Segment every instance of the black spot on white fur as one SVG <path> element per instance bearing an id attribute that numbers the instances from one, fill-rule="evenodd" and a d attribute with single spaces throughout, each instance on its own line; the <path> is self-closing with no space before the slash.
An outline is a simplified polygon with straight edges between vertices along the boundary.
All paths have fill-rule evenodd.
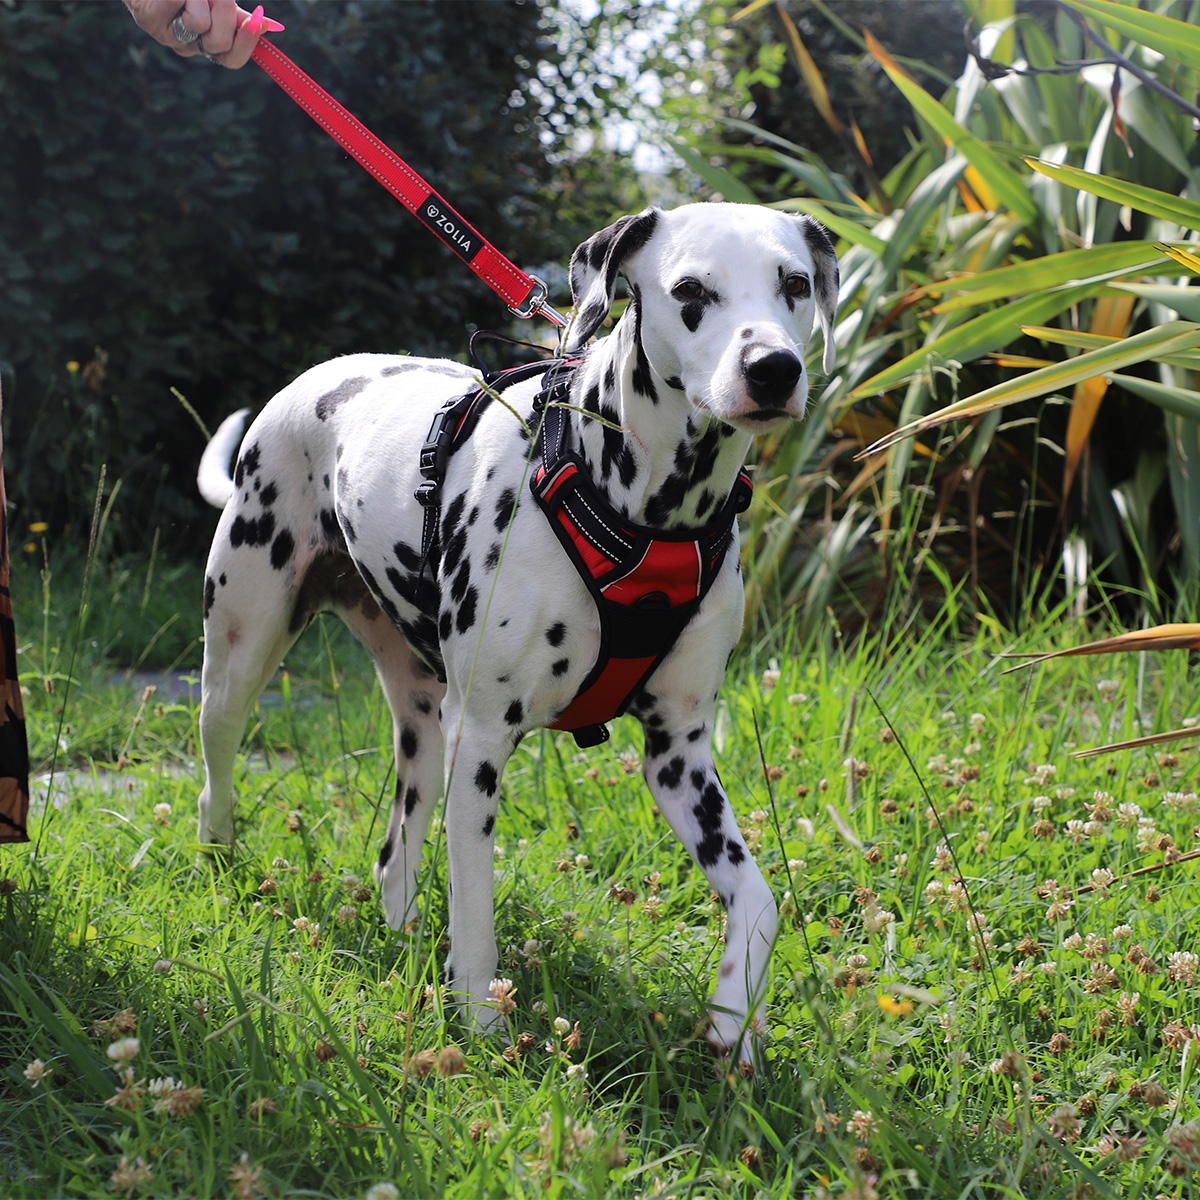
<path id="1" fill-rule="evenodd" d="M 413 759 L 417 754 L 419 743 L 416 731 L 411 727 L 406 725 L 401 728 L 399 741 L 401 753 L 408 759 Z"/>
<path id="2" fill-rule="evenodd" d="M 277 570 L 281 570 L 291 562 L 295 549 L 295 539 L 289 530 L 281 530 L 272 543 L 270 557 L 272 567 Z"/>
<path id="3" fill-rule="evenodd" d="M 259 468 L 261 452 L 257 442 L 246 450 L 239 459 L 235 468 L 234 479 L 235 484 L 239 489 L 247 477 L 253 476 Z"/>
<path id="4" fill-rule="evenodd" d="M 316 404 L 315 414 L 320 421 L 324 422 L 344 404 L 359 394 L 371 382 L 365 375 L 347 379 L 319 398 Z"/>
<path id="5" fill-rule="evenodd" d="M 275 531 L 275 516 L 268 512 L 257 518 L 247 518 L 241 515 L 236 517 L 230 529 L 230 544 L 236 548 L 243 545 L 254 547 L 266 545 L 271 541 Z"/>
<path id="6" fill-rule="evenodd" d="M 455 616 L 455 628 L 459 634 L 464 634 L 472 628 L 475 622 L 478 599 L 478 592 L 474 586 L 470 586 L 466 590 L 463 600 Z"/>
<path id="7" fill-rule="evenodd" d="M 714 866 L 725 849 L 726 841 L 721 831 L 726 799 L 715 780 L 705 778 L 703 771 L 692 771 L 691 780 L 698 794 L 697 800 L 691 811 L 697 822 L 701 837 L 694 850 L 697 863 L 702 868 Z"/>
<path id="8" fill-rule="evenodd" d="M 476 788 L 488 797 L 494 796 L 498 785 L 498 773 L 495 766 L 489 762 L 485 761 L 480 763 L 477 769 L 474 780 Z"/>

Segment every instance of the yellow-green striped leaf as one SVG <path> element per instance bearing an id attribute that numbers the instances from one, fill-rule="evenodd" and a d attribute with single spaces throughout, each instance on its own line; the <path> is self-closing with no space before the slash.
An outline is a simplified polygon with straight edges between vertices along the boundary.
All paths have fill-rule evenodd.
<path id="1" fill-rule="evenodd" d="M 1111 0 L 1063 0 L 1069 6 L 1142 44 L 1160 52 L 1170 61 L 1200 70 L 1200 30 L 1194 25 L 1125 3 L 1115 3 Z"/>
<path id="2" fill-rule="evenodd" d="M 1200 348 L 1200 327 L 1190 322 L 1172 322 L 1162 326 L 1025 375 L 983 391 L 909 423 L 863 450 L 856 458 L 882 452 L 899 441 L 952 420 L 977 416 L 992 410 L 1072 386 L 1082 380 L 1109 373 L 1123 367 L 1170 353 Z"/>
<path id="3" fill-rule="evenodd" d="M 936 365 L 951 360 L 966 362 L 1001 348 L 1019 336 L 1022 324 L 1039 324 L 1051 318 L 1094 291 L 1093 284 L 1035 295 L 980 315 L 950 330 L 859 385 L 846 399 L 851 401 L 883 392 Z"/>
<path id="4" fill-rule="evenodd" d="M 794 198 L 770 206 L 785 211 L 798 211 L 814 217 L 831 232 L 840 238 L 852 244 L 862 245 L 877 257 L 882 257 L 886 249 L 886 243 L 853 220 L 838 216 L 817 202 L 798 198 Z"/>
<path id="5" fill-rule="evenodd" d="M 922 295 L 944 295 L 948 293 L 962 293 L 942 302 L 934 311 L 941 312 L 951 311 L 1014 295 L 1046 290 L 1069 284 L 1097 283 L 1132 272 L 1162 267 L 1162 259 L 1153 242 L 1140 241 L 1099 246 L 1094 248 L 1072 250 L 998 268 L 970 276 L 948 279 L 927 285 L 920 290 Z"/>
<path id="6" fill-rule="evenodd" d="M 1013 171 L 977 136 L 956 122 L 952 114 L 905 73 L 868 31 L 866 35 L 868 48 L 915 111 L 931 125 L 937 134 L 953 145 L 979 173 L 1003 204 L 1027 224 L 1036 223 L 1039 211 L 1020 175 Z"/>
<path id="7" fill-rule="evenodd" d="M 1200 204 L 1171 194 L 1104 175 L 1099 175 L 1073 167 L 1053 164 L 1034 158 L 1026 158 L 1026 162 L 1036 171 L 1067 185 L 1163 219 L 1174 222 L 1194 230 L 1200 230 Z"/>

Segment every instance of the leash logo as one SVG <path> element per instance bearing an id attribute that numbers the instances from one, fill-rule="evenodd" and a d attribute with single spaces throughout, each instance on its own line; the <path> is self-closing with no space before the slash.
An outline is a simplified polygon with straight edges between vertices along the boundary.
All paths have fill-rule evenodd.
<path id="1" fill-rule="evenodd" d="M 459 215 L 432 193 L 417 210 L 417 216 L 464 260 L 470 262 L 483 244 L 483 239 Z"/>

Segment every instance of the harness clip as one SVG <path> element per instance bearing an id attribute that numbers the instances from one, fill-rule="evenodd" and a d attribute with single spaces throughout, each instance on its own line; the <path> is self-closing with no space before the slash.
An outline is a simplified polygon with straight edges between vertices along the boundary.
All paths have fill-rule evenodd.
<path id="1" fill-rule="evenodd" d="M 440 484 L 433 480 L 428 480 L 414 489 L 414 497 L 421 506 L 428 509 L 438 505 L 440 497 Z"/>
<path id="2" fill-rule="evenodd" d="M 530 292 L 521 303 L 508 306 L 511 313 L 522 319 L 529 319 L 540 314 L 561 330 L 566 328 L 567 320 L 547 303 L 548 293 L 548 285 L 537 276 L 529 276 L 534 285 Z"/>

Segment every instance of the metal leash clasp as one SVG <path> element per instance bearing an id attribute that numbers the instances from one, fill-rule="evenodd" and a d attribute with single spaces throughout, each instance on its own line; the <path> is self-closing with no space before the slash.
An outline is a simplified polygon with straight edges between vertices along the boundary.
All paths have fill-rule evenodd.
<path id="1" fill-rule="evenodd" d="M 567 326 L 567 320 L 546 302 L 548 297 L 548 285 L 538 277 L 530 275 L 534 286 L 521 304 L 509 306 L 510 311 L 520 319 L 530 319 L 539 314 L 544 316 L 560 330 Z"/>

